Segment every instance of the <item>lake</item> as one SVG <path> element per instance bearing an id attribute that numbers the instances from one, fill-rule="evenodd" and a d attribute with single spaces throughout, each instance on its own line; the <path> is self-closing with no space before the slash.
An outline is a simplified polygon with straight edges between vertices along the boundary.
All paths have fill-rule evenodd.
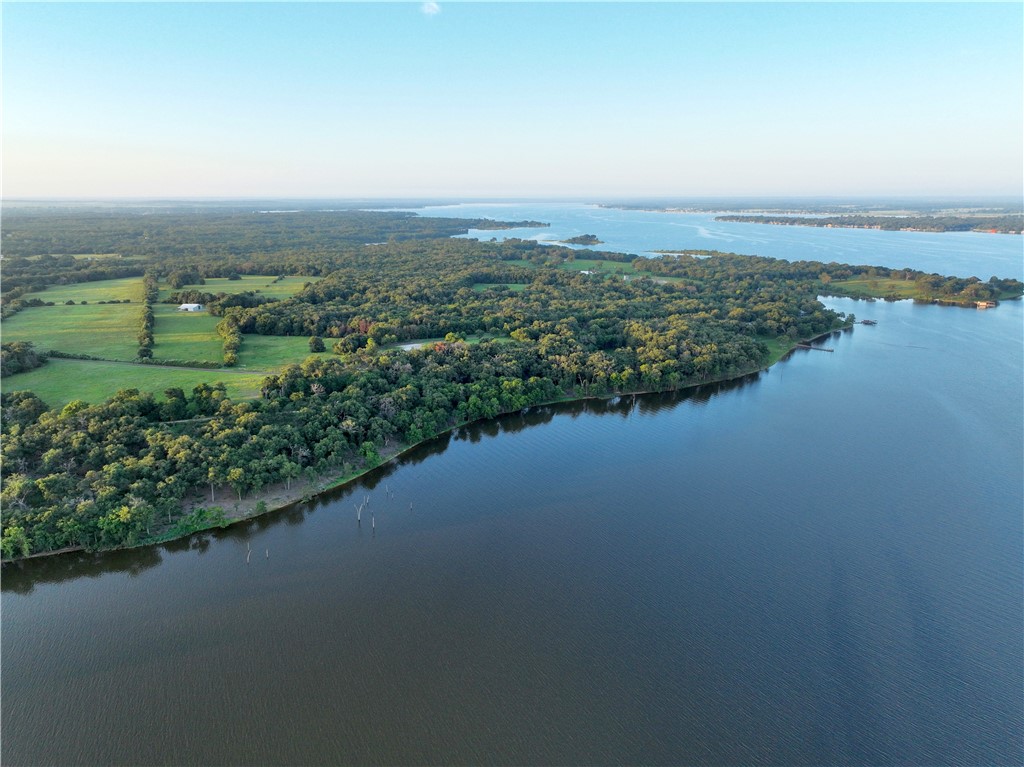
<path id="1" fill-rule="evenodd" d="M 878 321 L 822 340 L 833 353 L 800 349 L 764 374 L 684 392 L 541 408 L 464 428 L 426 444 L 346 489 L 232 528 L 148 549 L 32 560 L 2 571 L 3 764 L 850 764 L 1022 764 L 1024 551 L 1024 306 L 1015 300 L 990 311 L 829 298 L 828 306 Z M 552 221 L 550 236 L 592 233 L 622 249 L 708 247 L 758 253 L 854 261 L 987 276 L 1021 277 L 1021 237 L 756 227 L 757 243 L 706 216 L 681 216 L 676 239 L 651 234 L 647 218 L 669 214 L 597 210 L 615 225 L 575 224 L 588 206 L 518 205 L 488 216 Z M 710 246 L 698 227 L 735 239 Z M 354 505 L 371 498 L 358 526 Z M 476 215 L 468 205 L 442 215 Z"/>

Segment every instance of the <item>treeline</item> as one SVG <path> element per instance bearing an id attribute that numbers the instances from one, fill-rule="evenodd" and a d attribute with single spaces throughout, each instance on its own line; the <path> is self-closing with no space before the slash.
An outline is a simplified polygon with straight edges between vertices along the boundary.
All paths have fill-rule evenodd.
<path id="1" fill-rule="evenodd" d="M 13 208 L 5 211 L 2 244 L 5 258 L 32 257 L 31 263 L 12 264 L 11 279 L 22 279 L 31 274 L 47 274 L 51 285 L 60 274 L 104 268 L 96 262 L 74 265 L 61 260 L 62 256 L 42 256 L 38 254 L 116 254 L 150 257 L 246 258 L 252 254 L 279 254 L 290 249 L 326 253 L 338 247 L 421 238 L 437 238 L 466 233 L 470 229 L 504 229 L 516 226 L 544 226 L 535 221 L 501 222 L 488 219 L 465 219 L 422 217 L 410 212 L 332 211 L 307 210 L 284 213 L 235 212 L 216 209 L 180 210 L 101 210 L 49 209 L 45 211 Z"/>
<path id="2" fill-rule="evenodd" d="M 153 357 L 152 349 L 154 341 L 154 330 L 155 318 L 153 305 L 157 300 L 159 292 L 158 282 L 152 273 L 146 273 L 143 278 L 144 300 L 140 322 L 140 328 L 137 338 L 139 345 L 137 355 L 138 359 L 149 359 Z"/>
<path id="3" fill-rule="evenodd" d="M 37 368 L 46 363 L 46 356 L 36 350 L 31 342 L 22 341 L 0 343 L 0 377 L 5 377 Z"/>
<path id="4" fill-rule="evenodd" d="M 216 326 L 218 334 L 223 340 L 223 364 L 227 367 L 233 367 L 237 362 L 237 353 L 242 343 L 242 337 L 237 320 L 236 315 L 232 314 L 224 317 Z"/>
<path id="5" fill-rule="evenodd" d="M 784 225 L 849 228 L 866 228 L 893 231 L 905 231 L 945 232 L 964 231 L 991 232 L 1020 234 L 1024 228 L 1024 214 L 986 216 L 898 216 L 852 215 L 817 217 L 744 215 L 724 215 L 715 217 L 715 221 Z"/>

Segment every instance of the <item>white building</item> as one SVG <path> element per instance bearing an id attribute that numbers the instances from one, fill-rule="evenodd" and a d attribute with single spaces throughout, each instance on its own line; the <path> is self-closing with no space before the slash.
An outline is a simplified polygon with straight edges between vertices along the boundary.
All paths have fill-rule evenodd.
<path id="1" fill-rule="evenodd" d="M 193 312 L 199 312 L 204 310 L 204 304 L 185 303 L 178 306 L 178 311 Z"/>

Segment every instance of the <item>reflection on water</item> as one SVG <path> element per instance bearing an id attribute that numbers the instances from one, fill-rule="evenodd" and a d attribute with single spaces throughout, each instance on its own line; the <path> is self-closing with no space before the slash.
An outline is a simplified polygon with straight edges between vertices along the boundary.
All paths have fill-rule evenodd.
<path id="1" fill-rule="evenodd" d="M 160 547 L 151 546 L 128 551 L 92 553 L 79 551 L 66 553 L 56 556 L 5 563 L 3 567 L 2 591 L 25 595 L 31 594 L 37 585 L 58 583 L 79 578 L 95 578 L 112 573 L 121 573 L 134 577 L 151 568 L 158 566 L 162 560 Z M 198 539 L 187 540 L 178 545 L 188 547 L 200 545 Z"/>

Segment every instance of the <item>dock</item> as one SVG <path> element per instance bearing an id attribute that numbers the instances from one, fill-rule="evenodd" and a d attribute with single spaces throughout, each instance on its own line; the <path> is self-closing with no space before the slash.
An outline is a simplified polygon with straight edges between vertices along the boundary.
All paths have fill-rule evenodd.
<path id="1" fill-rule="evenodd" d="M 813 346 L 806 344 L 796 344 L 795 348 L 799 348 L 829 352 L 834 352 L 834 348 L 818 347 Z"/>

